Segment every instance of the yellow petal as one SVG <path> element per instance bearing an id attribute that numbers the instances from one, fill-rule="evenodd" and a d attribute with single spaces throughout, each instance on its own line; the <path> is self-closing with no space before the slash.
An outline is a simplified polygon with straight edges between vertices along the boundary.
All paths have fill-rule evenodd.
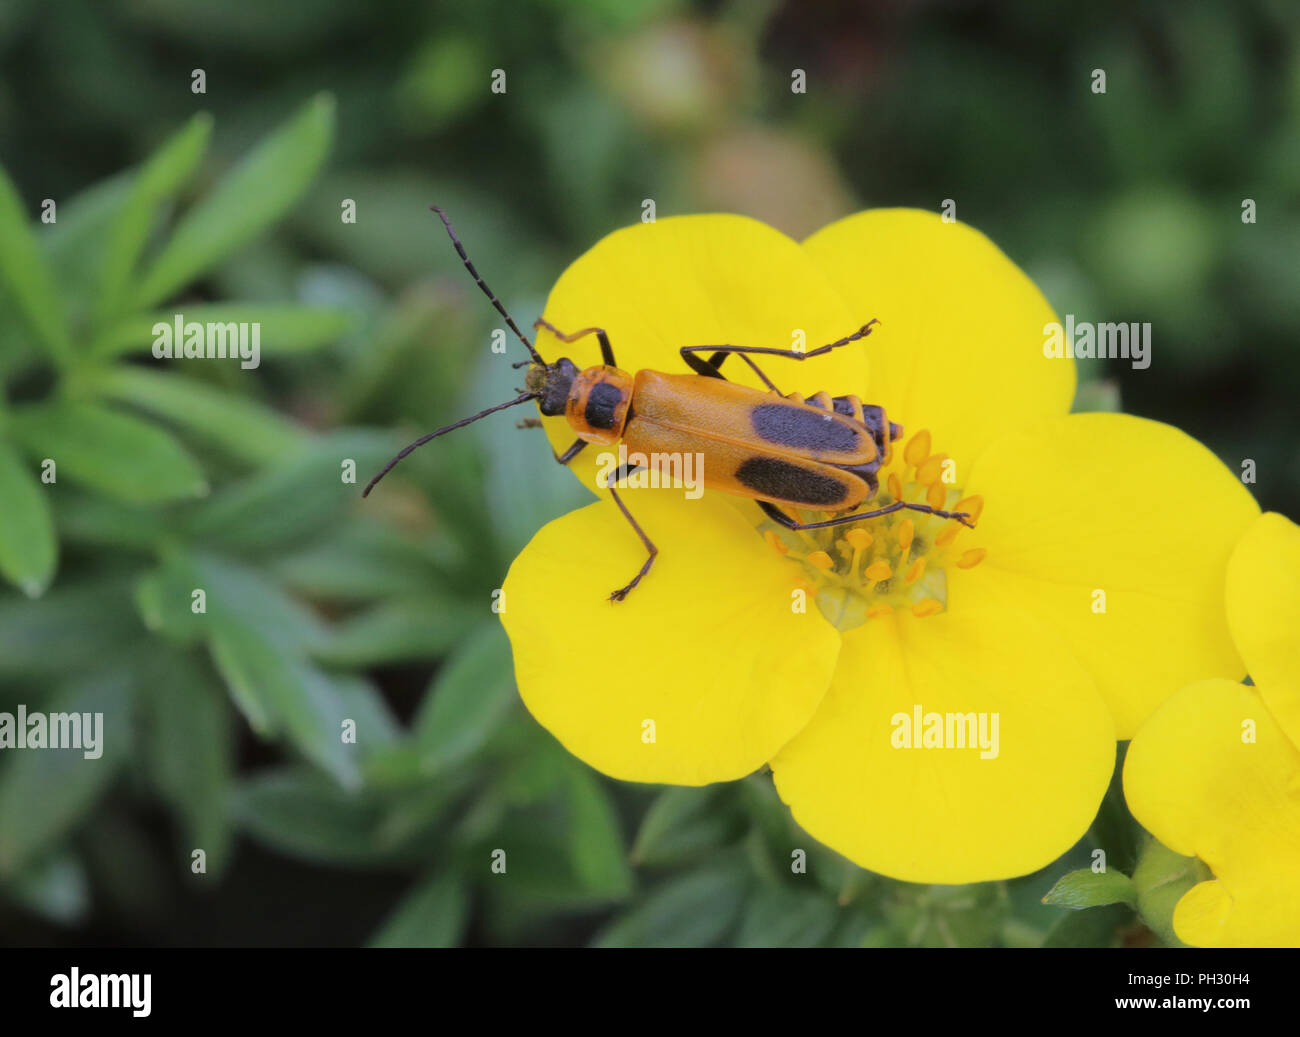
<path id="1" fill-rule="evenodd" d="M 971 462 L 988 443 L 1008 429 L 1069 411 L 1075 388 L 1074 360 L 1044 357 L 1044 326 L 1058 318 L 1036 287 L 985 235 L 961 223 L 945 223 L 936 214 L 910 209 L 881 209 L 852 215 L 821 230 L 804 242 L 804 247 L 851 306 L 881 319 L 879 330 L 870 338 L 871 380 L 863 399 L 885 406 L 891 418 L 911 430 L 930 429 L 934 447 L 957 460 L 956 482 L 965 483 Z"/>
<path id="2" fill-rule="evenodd" d="M 686 500 L 672 490 L 628 490 L 622 496 L 661 552 L 651 572 L 623 603 L 608 602 L 609 592 L 626 584 L 645 560 L 643 545 L 611 502 L 598 502 L 545 525 L 515 560 L 505 581 L 503 621 L 513 647 L 517 683 L 527 708 L 570 752 L 610 776 L 628 780 L 695 785 L 738 778 L 760 767 L 809 720 L 828 687 L 840 640 L 810 599 L 800 613 L 802 567 L 777 555 L 725 500 Z"/>
<path id="3" fill-rule="evenodd" d="M 848 307 L 797 242 L 758 221 L 735 215 L 703 215 L 667 218 L 618 230 L 601 240 L 563 273 L 547 300 L 544 317 L 568 334 L 595 324 L 607 330 L 619 367 L 630 372 L 647 369 L 690 374 L 678 351 L 689 345 L 726 344 L 792 349 L 801 341 L 808 351 L 856 332 L 875 315 Z M 866 383 L 866 350 L 859 342 L 805 361 L 756 356 L 755 361 L 785 394 L 796 390 L 809 397 L 823 388 L 835 395 L 859 392 Z M 565 355 L 582 367 L 601 363 L 598 342 L 592 335 L 568 345 L 542 330 L 536 345 L 548 362 Z M 727 379 L 762 389 L 762 384 L 743 360 L 732 355 L 721 368 Z M 544 419 L 548 436 L 557 451 L 562 451 L 576 438 L 563 418 Z M 588 448 L 571 466 L 584 485 L 594 486 L 594 451 Z"/>
<path id="4" fill-rule="evenodd" d="M 1226 595 L 1228 622 L 1238 649 L 1261 696 L 1293 743 L 1300 746 L 1300 527 L 1277 513 L 1264 513 L 1249 526 L 1230 558 L 1227 572 Z"/>
<path id="5" fill-rule="evenodd" d="M 982 581 L 971 602 L 976 608 L 1015 602 L 1050 620 L 1093 676 L 1114 715 L 1119 739 L 1129 738 L 1160 701 L 1188 682 L 1211 675 L 1240 679 L 1245 672 L 1228 631 L 1222 589 L 1228 556 L 1244 529 L 1258 513 L 1258 506 L 1237 477 L 1198 442 L 1171 426 L 1126 415 L 1077 414 L 1041 423 L 999 440 L 977 461 L 965 491 L 983 494 L 986 504 L 977 529 L 967 542 L 988 549 L 986 558 L 970 577 Z"/>
<path id="6" fill-rule="evenodd" d="M 1179 939 L 1198 946 L 1300 946 L 1300 776 L 1300 752 L 1287 740 L 1254 689 L 1220 679 L 1197 682 L 1179 691 L 1156 710 L 1131 743 L 1125 762 L 1123 781 L 1126 798 L 1136 819 L 1172 851 L 1204 860 L 1216 878 L 1193 887 L 1176 906 L 1173 921 Z"/>
<path id="7" fill-rule="evenodd" d="M 1071 658 L 1060 637 L 1033 617 L 1017 609 L 987 610 L 981 608 L 918 619 L 906 614 L 874 620 L 846 635 L 831 691 L 813 719 L 772 761 L 776 788 L 807 832 L 867 869 L 910 882 L 961 883 L 1005 878 L 1030 872 L 1051 862 L 1081 837 L 1093 819 L 1115 765 L 1113 724 L 1087 673 Z M 982 759 L 979 748 L 895 748 L 918 704 L 923 713 L 987 714 L 985 732 L 991 736 L 993 715 L 997 714 L 997 755 Z"/>

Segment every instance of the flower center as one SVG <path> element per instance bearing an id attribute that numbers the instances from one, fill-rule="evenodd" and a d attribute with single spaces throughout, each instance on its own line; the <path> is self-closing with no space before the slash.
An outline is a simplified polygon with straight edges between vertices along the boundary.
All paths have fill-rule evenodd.
<path id="1" fill-rule="evenodd" d="M 858 523 L 813 530 L 793 531 L 773 522 L 760 525 L 767 542 L 780 554 L 802 563 L 809 579 L 807 589 L 826 618 L 843 631 L 904 609 L 923 619 L 947 608 L 947 568 L 969 569 L 981 563 L 987 551 L 960 539 L 973 533 L 957 519 L 946 519 L 909 509 L 901 510 Z M 925 429 L 914 434 L 878 471 L 883 486 L 875 499 L 861 509 L 869 512 L 901 500 L 940 510 L 968 513 L 972 522 L 977 522 L 984 506 L 982 496 L 963 497 L 960 489 L 950 482 L 954 466 L 945 454 L 931 453 L 931 434 Z"/>

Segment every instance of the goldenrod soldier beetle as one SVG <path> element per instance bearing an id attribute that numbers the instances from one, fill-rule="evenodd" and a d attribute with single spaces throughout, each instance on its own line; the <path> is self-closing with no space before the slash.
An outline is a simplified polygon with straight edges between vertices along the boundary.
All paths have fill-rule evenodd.
<path id="1" fill-rule="evenodd" d="M 694 374 L 671 374 L 645 369 L 633 375 L 618 368 L 607 331 L 593 326 L 566 334 L 541 317 L 534 323 L 568 344 L 591 334 L 598 340 L 604 364 L 580 370 L 568 357 L 547 364 L 475 269 L 443 209 L 430 207 L 440 218 L 466 269 L 530 354 L 513 366 L 529 368 L 521 395 L 421 437 L 400 451 L 363 489 L 363 498 L 403 458 L 424 443 L 504 409 L 535 400 L 542 416 L 564 416 L 578 437 L 555 461 L 565 466 L 588 445 L 624 444 L 630 453 L 665 456 L 703 454 L 703 486 L 754 500 L 771 519 L 791 530 L 818 529 L 857 522 L 908 509 L 972 525 L 967 514 L 899 500 L 872 511 L 853 510 L 873 499 L 878 489 L 877 472 L 904 431 L 877 405 L 864 405 L 856 395 L 833 397 L 823 391 L 806 399 L 797 393 L 783 394 L 751 357 L 758 354 L 804 361 L 869 336 L 875 319 L 848 336 L 807 351 L 721 344 L 682 347 L 679 354 Z M 610 593 L 611 602 L 622 602 L 650 570 L 659 551 L 620 497 L 615 484 L 643 466 L 624 463 L 609 474 L 604 485 L 648 552 L 646 561 L 627 585 Z M 727 381 L 720 371 L 721 364 L 733 353 L 745 361 L 767 387 L 767 392 Z M 783 507 L 832 513 L 835 518 L 801 523 L 782 511 Z"/>

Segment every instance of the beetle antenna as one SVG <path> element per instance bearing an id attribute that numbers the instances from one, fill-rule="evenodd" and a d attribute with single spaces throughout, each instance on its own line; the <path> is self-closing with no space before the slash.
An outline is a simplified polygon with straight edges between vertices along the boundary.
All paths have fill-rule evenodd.
<path id="1" fill-rule="evenodd" d="M 482 291 L 505 320 L 507 324 L 527 349 L 533 362 L 545 367 L 545 362 L 530 341 L 518 327 L 499 300 L 478 273 L 457 236 L 447 215 L 442 209 L 436 206 L 430 206 L 431 210 L 439 216 L 452 242 L 464 265 Z"/>
<path id="2" fill-rule="evenodd" d="M 434 431 L 421 437 L 404 448 L 386 464 L 384 468 L 372 478 L 362 492 L 362 498 L 366 497 L 380 480 L 404 458 L 416 449 L 433 439 L 466 426 L 491 414 L 538 398 L 541 394 L 533 392 L 526 392 L 521 396 L 486 409 L 476 414 Z"/>

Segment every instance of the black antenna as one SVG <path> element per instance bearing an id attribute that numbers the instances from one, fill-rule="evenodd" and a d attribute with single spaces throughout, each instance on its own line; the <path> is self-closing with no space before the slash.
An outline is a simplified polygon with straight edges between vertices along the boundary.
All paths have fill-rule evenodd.
<path id="1" fill-rule="evenodd" d="M 502 304 L 481 277 L 468 257 L 462 244 L 457 237 L 451 223 L 444 210 L 436 206 L 430 206 L 431 210 L 437 214 L 443 223 L 455 248 L 469 273 L 500 314 L 504 317 L 508 325 L 527 349 L 534 363 L 545 366 L 545 362 L 529 340 L 517 326 Z"/>
<path id="2" fill-rule="evenodd" d="M 366 497 L 377 483 L 404 458 L 414 450 L 433 439 L 452 431 L 462 428 L 492 413 L 536 399 L 541 394 L 533 392 L 527 392 L 516 398 L 486 409 L 474 415 L 442 428 L 421 437 L 404 448 L 376 475 L 372 478 L 363 491 L 362 496 Z"/>

